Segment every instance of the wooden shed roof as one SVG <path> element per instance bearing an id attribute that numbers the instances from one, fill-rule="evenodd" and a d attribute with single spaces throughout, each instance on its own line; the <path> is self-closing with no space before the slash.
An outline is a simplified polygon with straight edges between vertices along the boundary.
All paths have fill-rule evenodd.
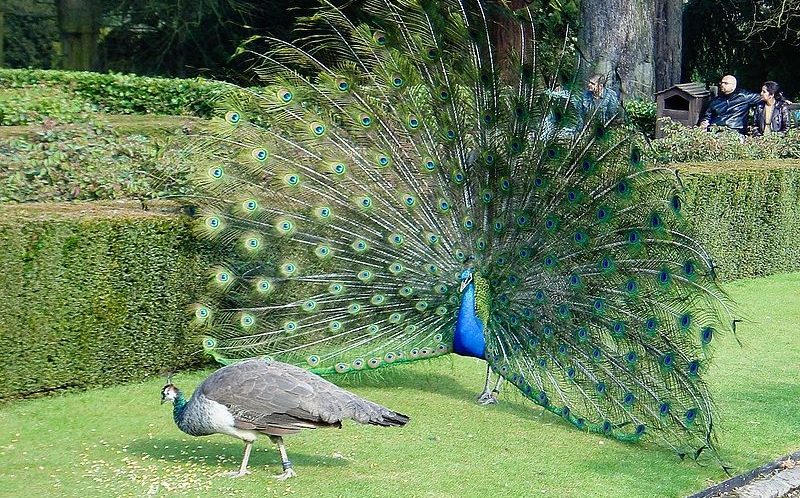
<path id="1" fill-rule="evenodd" d="M 699 83 L 690 82 L 692 83 L 685 83 L 676 85 L 660 91 L 654 95 L 660 95 L 672 91 L 677 90 L 692 97 L 699 98 L 710 96 L 711 92 L 705 88 L 705 86 Z"/>

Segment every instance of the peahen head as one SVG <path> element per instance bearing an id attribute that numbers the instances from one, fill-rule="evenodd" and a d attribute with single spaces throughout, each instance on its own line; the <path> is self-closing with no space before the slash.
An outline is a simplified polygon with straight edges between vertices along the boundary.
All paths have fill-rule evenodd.
<path id="1" fill-rule="evenodd" d="M 179 399 L 183 398 L 182 392 L 173 384 L 169 383 L 162 388 L 161 395 L 161 403 L 170 402 L 174 402 Z"/>
<path id="2" fill-rule="evenodd" d="M 180 427 L 183 420 L 185 408 L 187 407 L 187 401 L 182 391 L 173 384 L 169 383 L 162 388 L 161 395 L 161 404 L 168 402 L 173 402 L 173 419 Z"/>

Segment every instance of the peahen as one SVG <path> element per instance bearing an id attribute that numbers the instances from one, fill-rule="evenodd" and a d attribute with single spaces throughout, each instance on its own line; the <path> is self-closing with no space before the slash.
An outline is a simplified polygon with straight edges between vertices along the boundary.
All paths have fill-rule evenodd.
<path id="1" fill-rule="evenodd" d="M 262 88 L 232 88 L 218 101 L 219 115 L 199 134 L 191 150 L 198 164 L 198 231 L 230 254 L 214 271 L 208 299 L 192 308 L 197 322 L 206 328 L 205 350 L 224 364 L 251 357 L 272 357 L 324 374 L 365 371 L 453 353 L 485 360 L 488 366 L 481 402 L 493 403 L 503 381 L 510 383 L 530 400 L 578 428 L 630 441 L 650 436 L 683 456 L 716 455 L 711 395 L 702 375 L 709 369 L 711 339 L 730 328 L 731 304 L 716 283 L 712 260 L 687 227 L 676 173 L 649 160 L 646 141 L 622 123 L 577 114 L 578 80 L 566 68 L 575 55 L 567 43 L 542 57 L 533 13 L 526 6 L 513 12 L 483 0 L 372 0 L 364 3 L 359 24 L 329 3 L 305 22 L 306 35 L 293 44 L 272 39 L 273 49 L 258 56 Z M 500 49 L 492 41 L 501 31 L 506 42 Z"/>
<path id="2" fill-rule="evenodd" d="M 266 434 L 278 445 L 284 472 L 276 478 L 283 480 L 296 475 L 288 458 L 282 436 L 309 429 L 341 426 L 342 419 L 351 419 L 361 423 L 388 427 L 405 425 L 409 418 L 351 393 L 304 369 L 288 364 L 260 359 L 252 359 L 225 366 L 213 373 L 200 384 L 188 401 L 180 390 L 170 382 L 161 391 L 161 402 L 172 402 L 174 421 L 182 431 L 193 436 L 225 434 L 242 440 L 247 444 L 239 471 L 230 474 L 235 477 L 246 475 L 251 446 L 259 434 Z"/>

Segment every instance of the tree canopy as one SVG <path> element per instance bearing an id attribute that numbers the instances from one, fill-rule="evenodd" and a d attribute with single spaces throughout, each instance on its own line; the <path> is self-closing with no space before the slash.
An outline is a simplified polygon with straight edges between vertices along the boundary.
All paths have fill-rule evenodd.
<path id="1" fill-rule="evenodd" d="M 91 70 L 130 72 L 146 75 L 189 77 L 199 75 L 238 81 L 252 62 L 245 57 L 231 58 L 242 41 L 258 35 L 269 35 L 288 40 L 296 18 L 313 13 L 316 0 L 0 0 L 2 44 L 0 64 L 9 67 L 64 68 L 65 44 L 69 43 L 56 15 L 57 9 L 85 7 L 97 13 L 96 26 L 90 26 L 96 40 L 96 55 Z M 674 30 L 661 24 L 681 25 L 681 18 L 666 7 L 681 7 L 680 0 L 644 0 L 645 9 L 626 15 L 643 19 L 649 15 L 657 21 L 650 36 L 642 34 L 648 56 L 642 60 L 655 66 L 655 86 L 660 88 L 680 80 L 716 84 L 723 74 L 733 73 L 745 87 L 756 91 L 766 79 L 777 80 L 791 98 L 800 99 L 800 66 L 794 62 L 800 58 L 800 0 L 687 0 L 683 5 L 682 72 L 675 71 L 681 57 Z M 595 64 L 603 54 L 590 53 L 592 48 L 604 49 L 598 33 L 584 31 L 594 23 L 586 16 L 600 16 L 606 2 L 582 1 L 597 8 L 579 8 L 577 0 L 511 0 L 512 6 L 523 1 L 537 11 L 547 29 L 539 33 L 544 45 L 563 42 L 565 23 L 582 25 L 583 50 L 589 64 Z M 356 11 L 361 0 L 334 0 Z M 617 73 L 628 62 L 612 61 L 611 65 Z"/>
<path id="2" fill-rule="evenodd" d="M 724 74 L 733 74 L 738 78 L 740 86 L 758 92 L 764 81 L 771 80 L 779 82 L 786 95 L 796 100 L 800 95 L 800 66 L 796 63 L 800 56 L 800 32 L 800 0 L 689 0 L 684 9 L 684 31 L 683 79 L 716 85 Z"/>

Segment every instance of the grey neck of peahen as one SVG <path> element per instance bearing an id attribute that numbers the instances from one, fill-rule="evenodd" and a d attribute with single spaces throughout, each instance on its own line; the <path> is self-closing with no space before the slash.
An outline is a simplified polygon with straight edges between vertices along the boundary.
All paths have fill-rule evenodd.
<path id="1" fill-rule="evenodd" d="M 483 304 L 489 304 L 482 302 L 488 299 L 488 283 L 474 272 L 462 292 L 461 301 L 457 318 L 454 335 L 453 350 L 456 354 L 478 358 L 485 359 L 486 342 L 484 331 L 488 313 L 484 313 L 484 308 Z M 485 310 L 488 312 L 488 306 Z"/>

